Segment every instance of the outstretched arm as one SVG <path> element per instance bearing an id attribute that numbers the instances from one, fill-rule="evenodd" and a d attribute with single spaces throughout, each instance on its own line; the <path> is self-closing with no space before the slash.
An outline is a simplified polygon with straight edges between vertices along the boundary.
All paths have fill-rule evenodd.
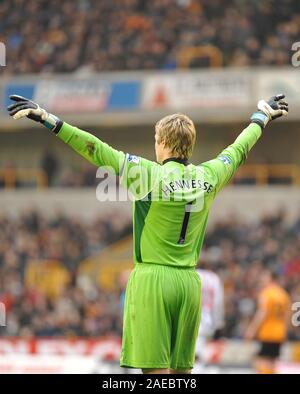
<path id="1" fill-rule="evenodd" d="M 62 140 L 83 157 L 96 166 L 106 166 L 114 168 L 115 173 L 119 175 L 123 167 L 125 159 L 125 155 L 123 152 L 116 150 L 93 135 L 70 125 L 62 121 L 54 115 L 50 114 L 45 110 L 39 107 L 39 105 L 21 96 L 14 95 L 10 97 L 15 103 L 9 106 L 8 110 L 11 116 L 15 119 L 26 117 L 42 124 L 53 132 Z"/>
<path id="2" fill-rule="evenodd" d="M 117 175 L 120 175 L 124 166 L 125 154 L 121 151 L 116 150 L 93 135 L 76 127 L 74 127 L 64 122 L 56 136 L 69 145 L 74 150 L 90 162 L 98 167 L 105 166 L 111 167 Z"/>
<path id="3" fill-rule="evenodd" d="M 157 173 L 160 167 L 157 163 L 116 150 L 93 135 L 78 128 L 72 126 L 67 123 L 62 121 L 54 115 L 50 114 L 36 103 L 24 97 L 14 95 L 9 97 L 14 103 L 7 108 L 10 115 L 15 119 L 20 119 L 26 117 L 42 124 L 53 132 L 74 150 L 94 165 L 101 167 L 109 167 L 116 175 L 120 175 L 123 186 L 127 187 L 136 198 L 143 197 L 148 194 L 152 187 L 153 182 L 157 179 Z"/>
<path id="4" fill-rule="evenodd" d="M 254 112 L 252 116 L 250 125 L 242 131 L 242 132 L 233 143 L 225 149 L 214 159 L 202 164 L 207 171 L 211 171 L 218 181 L 217 182 L 216 193 L 222 189 L 230 180 L 236 171 L 245 161 L 249 152 L 261 136 L 264 129 L 269 122 L 279 117 L 287 115 L 288 111 L 288 104 L 283 100 L 285 96 L 281 94 L 271 98 L 268 102 L 261 100 L 258 103 L 258 111 Z"/>

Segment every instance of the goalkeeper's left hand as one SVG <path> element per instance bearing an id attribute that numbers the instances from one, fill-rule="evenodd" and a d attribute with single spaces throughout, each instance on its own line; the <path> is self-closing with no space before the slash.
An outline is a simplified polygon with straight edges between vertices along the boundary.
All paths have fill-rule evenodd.
<path id="1" fill-rule="evenodd" d="M 263 128 L 268 124 L 268 122 L 282 116 L 287 116 L 288 112 L 288 102 L 284 101 L 285 95 L 283 94 L 279 94 L 272 97 L 267 101 L 261 99 L 258 103 L 258 111 L 254 113 L 251 117 L 251 122 L 256 123 Z"/>
<path id="2" fill-rule="evenodd" d="M 7 109 L 12 117 L 17 120 L 26 117 L 37 122 L 39 122 L 46 126 L 49 129 L 56 133 L 60 130 L 63 122 L 58 118 L 54 115 L 50 114 L 36 103 L 24 97 L 17 95 L 11 95 L 10 99 L 16 103 L 14 103 L 7 107 Z"/>

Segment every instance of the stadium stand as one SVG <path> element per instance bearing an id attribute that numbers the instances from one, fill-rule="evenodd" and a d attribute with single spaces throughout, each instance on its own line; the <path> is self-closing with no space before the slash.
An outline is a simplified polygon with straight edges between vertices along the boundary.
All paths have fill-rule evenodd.
<path id="1" fill-rule="evenodd" d="M 132 225 L 130 205 L 118 183 L 110 192 L 120 191 L 118 208 L 108 199 L 99 200 L 100 185 L 115 185 L 115 177 L 111 179 L 77 155 L 50 134 L 27 121 L 13 122 L 5 111 L 11 93 L 24 94 L 40 104 L 66 121 L 92 133 L 117 149 L 154 160 L 153 135 L 155 121 L 167 113 L 180 111 L 191 115 L 199 131 L 199 140 L 193 156 L 194 164 L 206 161 L 230 143 L 244 127 L 259 98 L 266 98 L 281 88 L 292 106 L 287 122 L 276 121 L 232 179 L 232 186 L 224 190 L 213 208 L 198 267 L 209 267 L 219 275 L 225 285 L 225 325 L 216 341 L 210 341 L 212 363 L 219 368 L 236 366 L 230 373 L 236 373 L 242 368 L 251 373 L 251 363 L 257 342 L 245 340 L 245 332 L 256 310 L 259 279 L 265 268 L 275 271 L 294 304 L 300 300 L 300 229 L 299 190 L 300 180 L 299 141 L 300 98 L 297 71 L 292 59 L 292 44 L 300 41 L 300 0 L 242 0 L 100 0 L 11 0 L 0 2 L 0 43 L 5 43 L 7 66 L 1 67 L 0 152 L 0 373 L 8 370 L 9 362 L 18 371 L 20 360 L 27 374 L 33 360 L 39 369 L 41 363 L 36 354 L 43 353 L 48 340 L 50 373 L 53 354 L 75 353 L 88 354 L 83 345 L 92 348 L 100 373 L 113 373 L 119 359 L 126 282 L 133 265 Z M 297 361 L 297 374 L 300 367 L 300 329 L 291 323 L 288 336 L 290 352 L 284 352 L 281 362 Z M 104 341 L 107 365 L 100 364 L 98 341 Z M 82 364 L 76 359 L 69 370 L 81 372 Z M 29 347 L 28 357 L 21 361 L 24 344 Z M 105 342 L 109 336 L 114 337 L 114 344 Z M 1 325 L 1 310 L 7 320 Z M 67 354 L 60 364 L 67 364 Z M 87 368 L 88 373 L 95 373 L 94 368 Z"/>
<path id="2" fill-rule="evenodd" d="M 91 223 L 82 221 L 63 215 L 46 219 L 40 212 L 28 211 L 22 217 L 1 216 L 0 225 L 0 302 L 5 303 L 10 321 L 6 328 L 1 328 L 1 334 L 5 336 L 37 337 L 46 336 L 83 336 L 94 337 L 111 334 L 121 335 L 122 300 L 124 285 L 124 272 L 131 267 L 130 257 L 132 249 L 131 237 L 126 237 L 132 228 L 127 220 L 121 221 L 120 216 L 107 218 L 100 216 Z M 226 338 L 242 338 L 246 327 L 254 311 L 258 279 L 263 269 L 267 267 L 276 270 L 280 275 L 282 285 L 288 290 L 293 301 L 299 300 L 300 290 L 299 280 L 300 276 L 300 217 L 295 218 L 294 223 L 286 223 L 284 211 L 278 211 L 275 215 L 262 217 L 254 224 L 230 219 L 215 224 L 208 233 L 200 261 L 210 265 L 215 272 L 219 273 L 225 284 L 226 322 L 223 334 Z M 300 339 L 299 332 L 296 327 L 290 327 L 290 340 Z M 109 243 L 122 239 L 109 249 L 105 248 Z"/>
<path id="3" fill-rule="evenodd" d="M 58 0 L 48 1 L 18 0 L 0 3 L 0 39 L 7 47 L 9 66 L 2 70 L 4 74 L 18 74 L 48 72 L 68 73 L 76 71 L 82 73 L 110 70 L 173 69 L 180 66 L 197 67 L 211 65 L 207 58 L 213 57 L 213 64 L 226 66 L 285 65 L 289 63 L 291 46 L 300 36 L 300 3 L 296 0 L 283 0 L 279 2 L 274 0 L 245 2 L 236 0 L 228 0 L 224 10 L 222 0 L 154 0 L 150 2 L 145 0 L 119 0 L 117 8 L 111 0 L 82 0 L 78 1 L 66 0 L 62 3 Z M 182 49 L 189 60 L 182 64 Z M 198 47 L 198 52 L 193 56 L 194 49 Z M 222 58 L 214 63 L 215 56 Z"/>

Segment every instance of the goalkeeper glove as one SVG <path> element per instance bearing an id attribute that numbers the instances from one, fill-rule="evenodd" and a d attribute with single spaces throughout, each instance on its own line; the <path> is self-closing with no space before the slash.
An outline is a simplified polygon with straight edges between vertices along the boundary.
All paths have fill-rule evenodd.
<path id="1" fill-rule="evenodd" d="M 282 116 L 287 116 L 288 112 L 288 104 L 285 100 L 284 102 L 285 94 L 280 94 L 271 97 L 268 101 L 262 100 L 258 101 L 258 111 L 254 113 L 251 117 L 251 122 L 256 123 L 262 127 L 262 130 L 268 123 L 268 122 Z"/>
<path id="2" fill-rule="evenodd" d="M 46 127 L 51 130 L 56 134 L 58 133 L 63 123 L 61 120 L 54 115 L 50 114 L 45 110 L 41 108 L 38 104 L 28 99 L 18 95 L 11 95 L 10 99 L 16 102 L 7 107 L 7 109 L 12 117 L 17 120 L 26 117 L 37 122 L 41 123 Z"/>

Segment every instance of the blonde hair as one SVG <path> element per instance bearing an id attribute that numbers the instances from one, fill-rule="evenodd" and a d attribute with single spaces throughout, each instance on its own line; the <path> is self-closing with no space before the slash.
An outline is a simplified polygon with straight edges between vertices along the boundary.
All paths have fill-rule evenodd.
<path id="1" fill-rule="evenodd" d="M 194 124 L 192 120 L 187 116 L 183 114 L 178 113 L 167 116 L 158 121 L 155 126 L 155 130 L 157 135 L 157 142 L 160 143 L 163 141 L 166 147 L 170 149 L 172 154 L 176 155 L 176 157 L 183 158 L 189 158 L 192 154 L 194 147 L 196 139 L 196 132 Z"/>

